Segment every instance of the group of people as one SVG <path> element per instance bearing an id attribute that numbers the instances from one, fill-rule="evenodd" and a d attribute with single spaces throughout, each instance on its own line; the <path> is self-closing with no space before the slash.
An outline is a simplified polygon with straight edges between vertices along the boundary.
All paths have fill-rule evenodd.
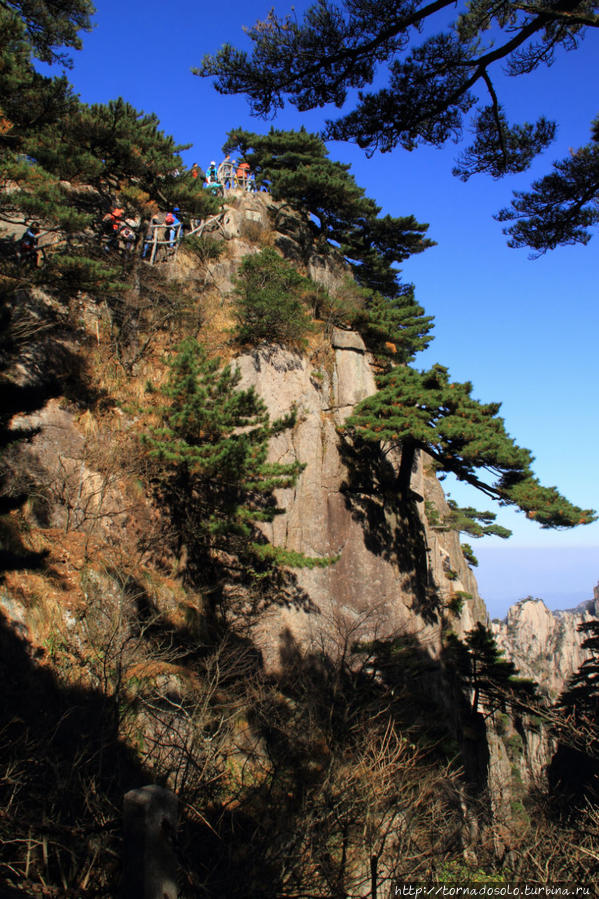
<path id="1" fill-rule="evenodd" d="M 131 250 L 136 240 L 136 223 L 124 218 L 124 210 L 117 206 L 102 218 L 103 232 L 107 239 L 104 244 L 104 250 L 107 252 L 124 248 L 127 252 Z M 174 207 L 170 212 L 154 215 L 148 224 L 145 232 L 142 253 L 142 258 L 145 258 L 151 246 L 158 242 L 164 243 L 168 242 L 168 246 L 172 248 L 182 235 L 182 223 L 178 217 L 179 207 Z"/>
<path id="2" fill-rule="evenodd" d="M 213 159 L 210 163 L 205 174 L 205 187 L 210 188 L 218 187 L 225 189 L 240 189 L 252 192 L 256 190 L 255 174 L 251 172 L 249 163 L 243 161 L 237 164 L 228 154 L 218 167 Z M 197 162 L 192 166 L 192 176 L 195 166 L 197 170 Z"/>
<path id="3" fill-rule="evenodd" d="M 251 171 L 249 163 L 243 161 L 236 163 L 228 154 L 219 166 L 212 160 L 206 171 L 204 186 L 222 192 L 226 189 L 240 189 L 252 192 L 256 191 L 255 175 Z M 137 233 L 137 223 L 130 219 L 125 218 L 125 210 L 117 205 L 102 218 L 102 234 L 104 238 L 103 248 L 105 252 L 123 249 L 127 252 L 131 251 L 136 241 Z M 180 208 L 175 206 L 171 211 L 153 216 L 145 231 L 141 257 L 145 259 L 150 248 L 158 244 L 173 248 L 183 235 L 183 225 L 178 216 Z M 21 261 L 37 266 L 39 261 L 39 251 L 38 244 L 40 232 L 39 222 L 32 222 L 18 242 L 17 255 Z M 199 178 L 201 171 L 197 163 L 192 163 L 191 172 L 192 178 Z"/>
<path id="4" fill-rule="evenodd" d="M 124 209 L 117 207 L 105 215 L 102 220 L 102 230 L 107 239 L 104 245 L 104 249 L 107 253 L 111 250 L 119 250 L 122 244 L 128 252 L 131 249 L 136 238 L 134 227 L 134 223 L 124 218 Z"/>
<path id="5" fill-rule="evenodd" d="M 130 253 L 136 241 L 138 230 L 137 222 L 131 219 L 127 219 L 123 208 L 116 206 L 101 219 L 101 230 L 102 248 L 106 252 L 123 250 Z M 179 207 L 174 207 L 170 212 L 154 215 L 145 230 L 141 257 L 146 258 L 148 252 L 154 245 L 172 248 L 178 243 L 183 235 L 183 224 L 178 216 Z M 33 221 L 17 241 L 15 245 L 16 256 L 20 263 L 33 267 L 38 267 L 40 255 L 44 250 L 39 245 L 41 233 L 40 222 Z"/>

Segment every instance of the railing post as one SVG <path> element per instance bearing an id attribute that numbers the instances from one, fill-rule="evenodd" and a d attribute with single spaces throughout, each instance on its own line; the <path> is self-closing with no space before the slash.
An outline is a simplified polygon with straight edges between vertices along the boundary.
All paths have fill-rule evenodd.
<path id="1" fill-rule="evenodd" d="M 150 785 L 128 792 L 124 798 L 124 828 L 123 873 L 121 888 L 121 899 L 177 899 L 178 893 L 176 881 L 177 865 L 173 844 L 177 823 L 177 797 L 169 790 L 156 785 Z"/>
<path id="2" fill-rule="evenodd" d="M 150 260 L 150 264 L 154 264 L 156 256 L 157 248 L 157 238 L 158 230 L 159 226 L 155 225 L 153 227 L 153 240 L 151 256 Z"/>

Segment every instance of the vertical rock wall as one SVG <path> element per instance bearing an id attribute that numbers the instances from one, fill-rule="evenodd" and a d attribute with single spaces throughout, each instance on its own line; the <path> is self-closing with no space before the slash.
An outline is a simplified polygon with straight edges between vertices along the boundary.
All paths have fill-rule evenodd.
<path id="1" fill-rule="evenodd" d="M 493 621 L 492 626 L 497 643 L 514 662 L 522 674 L 537 681 L 545 693 L 554 700 L 565 687 L 572 675 L 590 654 L 580 646 L 583 636 L 577 630 L 579 624 L 597 618 L 599 614 L 599 585 L 592 600 L 568 611 L 550 611 L 541 599 L 527 598 L 511 606 L 505 619 Z"/>
<path id="2" fill-rule="evenodd" d="M 433 473 L 425 473 L 421 462 L 413 475 L 413 488 L 422 498 L 410 520 L 399 516 L 395 495 L 385 495 L 385 477 L 364 462 L 338 431 L 356 404 L 376 389 L 370 360 L 361 337 L 353 332 L 333 331 L 328 362 L 314 368 L 306 356 L 275 347 L 259 349 L 238 359 L 244 386 L 253 385 L 265 401 L 272 417 L 279 417 L 295 405 L 299 418 L 293 431 L 281 434 L 271 445 L 271 459 L 281 462 L 299 461 L 306 466 L 294 488 L 278 492 L 279 505 L 286 511 L 263 529 L 270 542 L 312 557 L 336 559 L 328 567 L 297 568 L 292 575 L 293 589 L 261 620 L 259 638 L 268 665 L 277 668 L 289 642 L 336 652 L 359 639 L 387 638 L 404 633 L 414 634 L 432 656 L 438 657 L 441 649 L 441 624 L 445 603 L 456 588 L 472 594 L 461 617 L 452 623 L 459 633 L 486 616 L 472 576 L 461 554 L 457 534 L 433 534 L 424 515 L 424 494 L 430 495 L 434 503 L 444 504 L 443 493 Z M 380 460 L 381 471 L 399 463 L 397 458 Z M 452 583 L 446 578 L 449 569 L 458 577 Z"/>

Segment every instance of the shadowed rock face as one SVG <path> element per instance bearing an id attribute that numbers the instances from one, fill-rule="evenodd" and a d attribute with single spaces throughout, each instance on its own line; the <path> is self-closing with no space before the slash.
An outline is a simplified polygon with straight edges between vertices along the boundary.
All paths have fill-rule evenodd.
<path id="1" fill-rule="evenodd" d="M 551 612 L 541 599 L 524 599 L 512 606 L 504 620 L 491 623 L 498 644 L 517 666 L 522 674 L 537 681 L 543 690 L 554 699 L 565 688 L 571 676 L 588 656 L 588 652 L 581 648 L 581 635 L 577 630 L 579 624 L 597 618 L 599 614 L 599 584 L 594 590 L 594 599 L 571 610 Z"/>
<path id="2" fill-rule="evenodd" d="M 460 552 L 457 534 L 432 534 L 425 519 L 423 499 L 412 503 L 412 509 L 399 511 L 394 483 L 399 457 L 372 456 L 374 451 L 352 446 L 338 430 L 358 402 L 375 391 L 374 373 L 360 336 L 350 332 L 334 332 L 332 342 L 334 357 L 330 367 L 315 371 L 307 358 L 280 348 L 261 349 L 238 359 L 244 386 L 253 385 L 266 403 L 272 417 L 278 417 L 296 405 L 298 422 L 293 430 L 279 435 L 271 445 L 271 460 L 288 463 L 297 459 L 306 466 L 295 488 L 279 491 L 279 505 L 286 511 L 263 529 L 272 543 L 311 556 L 338 559 L 326 568 L 298 569 L 294 575 L 298 588 L 310 599 L 300 610 L 295 603 L 272 608 L 259 626 L 259 640 L 269 666 L 279 667 L 282 633 L 306 646 L 314 645 L 333 654 L 360 639 L 387 639 L 400 633 L 413 633 L 434 657 L 440 653 L 442 607 L 456 587 L 472 594 L 476 609 L 471 602 L 456 630 L 467 629 L 487 615 L 476 591 L 476 584 Z M 425 475 L 420 461 L 413 475 L 413 487 L 418 496 L 430 495 L 435 503 L 444 503 L 442 491 L 434 475 Z M 459 577 L 450 584 L 445 575 L 451 567 Z"/>

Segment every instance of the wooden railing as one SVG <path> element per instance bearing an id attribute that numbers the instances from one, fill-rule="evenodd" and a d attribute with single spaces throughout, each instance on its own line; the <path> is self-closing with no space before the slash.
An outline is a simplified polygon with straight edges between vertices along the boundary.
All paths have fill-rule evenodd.
<path id="1" fill-rule="evenodd" d="M 173 226 L 163 223 L 152 224 L 152 236 L 144 238 L 144 250 L 151 246 L 149 263 L 154 265 L 159 248 L 164 247 L 176 253 L 183 237 L 194 235 L 200 237 L 207 232 L 219 230 L 224 237 L 223 223 L 225 212 L 221 212 L 204 220 L 192 220 L 192 228 L 187 234 L 183 235 L 183 227 L 181 223 Z M 159 237 L 160 231 L 164 232 L 164 237 Z M 169 234 L 172 230 L 176 231 L 174 235 Z"/>
<path id="2" fill-rule="evenodd" d="M 159 247 L 167 247 L 176 251 L 182 237 L 182 230 L 183 226 L 180 222 L 176 224 L 170 225 L 163 222 L 150 225 L 152 232 L 152 236 L 144 238 L 143 250 L 144 256 L 147 247 L 151 246 L 150 264 L 154 264 Z M 158 236 L 163 231 L 164 238 Z"/>

